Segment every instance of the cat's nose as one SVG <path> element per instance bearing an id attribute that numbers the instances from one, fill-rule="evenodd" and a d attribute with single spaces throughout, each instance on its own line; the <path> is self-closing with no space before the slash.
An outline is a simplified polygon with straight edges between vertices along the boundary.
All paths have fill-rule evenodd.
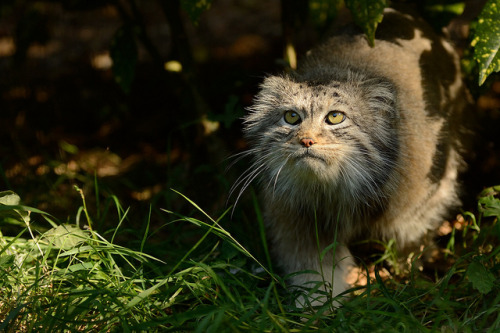
<path id="1" fill-rule="evenodd" d="M 309 148 L 307 147 L 311 147 L 314 143 L 315 145 L 315 141 L 311 138 L 302 138 L 300 141 L 300 142 L 303 146 Z"/>

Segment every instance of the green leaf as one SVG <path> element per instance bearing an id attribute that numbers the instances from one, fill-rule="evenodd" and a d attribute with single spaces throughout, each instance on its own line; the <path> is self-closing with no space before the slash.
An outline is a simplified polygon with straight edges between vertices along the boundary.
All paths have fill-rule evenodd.
<path id="1" fill-rule="evenodd" d="M 241 107 L 240 102 L 238 97 L 234 95 L 230 95 L 224 109 L 224 114 L 218 114 L 210 113 L 207 115 L 209 120 L 217 122 L 222 122 L 226 129 L 230 128 L 233 123 L 244 115 L 244 109 Z"/>
<path id="2" fill-rule="evenodd" d="M 479 204 L 480 209 L 483 214 L 483 216 L 488 217 L 494 216 L 498 218 L 500 218 L 500 200 L 491 195 L 488 195 L 488 196 L 480 198 L 478 202 Z"/>
<path id="3" fill-rule="evenodd" d="M 181 0 L 181 6 L 183 10 L 187 13 L 191 21 L 195 24 L 197 24 L 201 15 L 202 14 L 211 7 L 212 1 L 214 0 Z"/>
<path id="4" fill-rule="evenodd" d="M 97 265 L 93 262 L 83 262 L 81 263 L 80 263 L 68 266 L 65 270 L 72 273 L 80 271 L 89 271 L 96 267 L 94 266 Z M 63 271 L 58 271 L 61 272 Z"/>
<path id="5" fill-rule="evenodd" d="M 383 12 L 387 5 L 387 0 L 345 0 L 346 7 L 350 10 L 354 21 L 358 26 L 362 28 L 367 37 L 368 41 L 371 46 L 374 46 L 375 34 L 376 29 L 378 25 L 383 19 Z"/>
<path id="6" fill-rule="evenodd" d="M 342 2 L 339 0 L 309 0 L 309 15 L 311 18 L 312 23 L 319 27 L 324 27 L 329 25 L 334 19 L 337 15 Z"/>
<path id="7" fill-rule="evenodd" d="M 23 207 L 19 205 L 20 203 L 20 197 L 15 192 L 11 191 L 2 191 L 0 194 L 0 219 L 6 219 L 10 218 L 20 222 L 29 223 L 30 219 L 28 210 L 23 209 Z"/>
<path id="8" fill-rule="evenodd" d="M 441 31 L 445 27 L 449 25 L 451 20 L 452 20 L 463 13 L 465 9 L 465 2 L 462 0 L 433 0 L 431 1 L 426 1 L 424 6 L 425 10 L 422 14 L 424 19 L 433 27 L 435 31 Z"/>
<path id="9" fill-rule="evenodd" d="M 131 26 L 124 25 L 116 32 L 111 42 L 110 51 L 110 55 L 112 59 L 112 71 L 116 82 L 122 89 L 126 93 L 130 92 L 130 89 L 135 76 L 135 72 L 138 56 L 138 50 L 135 39 L 135 34 Z"/>
<path id="10" fill-rule="evenodd" d="M 86 232 L 74 225 L 64 224 L 56 227 L 44 233 L 43 238 L 57 248 L 68 250 L 72 249 L 82 243 L 89 238 Z"/>
<path id="11" fill-rule="evenodd" d="M 500 56 L 499 52 L 500 44 L 500 0 L 489 0 L 485 5 L 482 11 L 478 17 L 477 25 L 473 33 L 473 38 L 471 44 L 474 48 L 473 57 L 479 65 L 479 85 L 482 85 L 491 73 L 500 71 Z"/>
<path id="12" fill-rule="evenodd" d="M 4 255 L 0 256 L 0 269 L 5 269 L 9 268 L 14 264 L 15 256 L 13 255 Z"/>
<path id="13" fill-rule="evenodd" d="M 484 197 L 490 195 L 496 195 L 500 193 L 500 185 L 495 185 L 497 186 L 492 186 L 484 189 L 480 192 L 479 197 Z"/>
<path id="14" fill-rule="evenodd" d="M 19 205 L 20 203 L 20 199 L 19 195 L 18 195 L 12 191 L 4 191 L 0 192 L 0 204 L 5 205 Z"/>
<path id="15" fill-rule="evenodd" d="M 428 11 L 436 13 L 449 13 L 455 16 L 461 15 L 463 12 L 465 8 L 465 4 L 463 1 L 451 2 L 446 1 L 439 3 L 434 3 L 430 2 L 432 3 L 424 8 Z"/>
<path id="16" fill-rule="evenodd" d="M 469 266 L 467 270 L 466 274 L 469 280 L 472 284 L 474 288 L 478 290 L 480 293 L 485 294 L 489 293 L 493 287 L 495 283 L 495 278 L 493 274 L 484 267 L 484 265 L 477 261 L 473 261 Z"/>

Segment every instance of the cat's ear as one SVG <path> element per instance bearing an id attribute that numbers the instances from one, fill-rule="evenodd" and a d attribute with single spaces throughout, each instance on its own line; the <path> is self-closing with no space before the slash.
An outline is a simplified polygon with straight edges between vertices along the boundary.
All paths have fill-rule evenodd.
<path id="1" fill-rule="evenodd" d="M 290 84 L 290 78 L 286 76 L 269 76 L 265 78 L 263 82 L 260 86 L 262 92 L 266 93 L 271 92 L 281 92 L 287 88 Z"/>
<path id="2" fill-rule="evenodd" d="M 283 77 L 277 76 L 267 76 L 260 86 L 260 90 L 254 97 L 253 104 L 245 109 L 249 112 L 242 118 L 245 126 L 245 132 L 249 133 L 263 123 L 262 120 L 265 116 L 274 110 L 279 106 L 282 98 L 283 89 L 284 89 L 286 81 Z"/>
<path id="3" fill-rule="evenodd" d="M 255 97 L 253 105 L 249 110 L 254 112 L 271 110 L 277 107 L 281 102 L 283 97 L 286 93 L 290 86 L 290 80 L 285 77 L 279 76 L 267 76 L 264 80 L 260 86 L 260 90 Z"/>
<path id="4" fill-rule="evenodd" d="M 365 98 L 368 102 L 370 109 L 379 112 L 386 114 L 391 119 L 399 119 L 399 113 L 397 110 L 397 94 L 396 89 L 392 82 L 382 78 L 373 78 L 365 80 L 362 84 L 363 93 Z"/>

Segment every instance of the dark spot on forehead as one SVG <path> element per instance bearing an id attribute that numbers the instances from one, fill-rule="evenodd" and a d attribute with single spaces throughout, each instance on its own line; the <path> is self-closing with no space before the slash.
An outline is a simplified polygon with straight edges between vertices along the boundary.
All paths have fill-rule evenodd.
<path id="1" fill-rule="evenodd" d="M 311 112 L 314 112 L 315 106 L 315 100 L 313 99 L 311 99 L 309 109 Z"/>

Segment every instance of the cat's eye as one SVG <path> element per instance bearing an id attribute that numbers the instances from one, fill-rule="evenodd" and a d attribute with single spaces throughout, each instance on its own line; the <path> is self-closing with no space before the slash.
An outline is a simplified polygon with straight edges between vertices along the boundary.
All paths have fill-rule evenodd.
<path id="1" fill-rule="evenodd" d="M 338 124 L 344 121 L 346 117 L 344 113 L 337 111 L 332 111 L 330 112 L 329 112 L 326 118 L 326 122 L 329 124 L 334 125 Z"/>
<path id="2" fill-rule="evenodd" d="M 285 122 L 289 123 L 287 124 L 295 125 L 299 123 L 301 119 L 298 113 L 294 111 L 289 110 L 285 112 L 284 117 Z"/>

